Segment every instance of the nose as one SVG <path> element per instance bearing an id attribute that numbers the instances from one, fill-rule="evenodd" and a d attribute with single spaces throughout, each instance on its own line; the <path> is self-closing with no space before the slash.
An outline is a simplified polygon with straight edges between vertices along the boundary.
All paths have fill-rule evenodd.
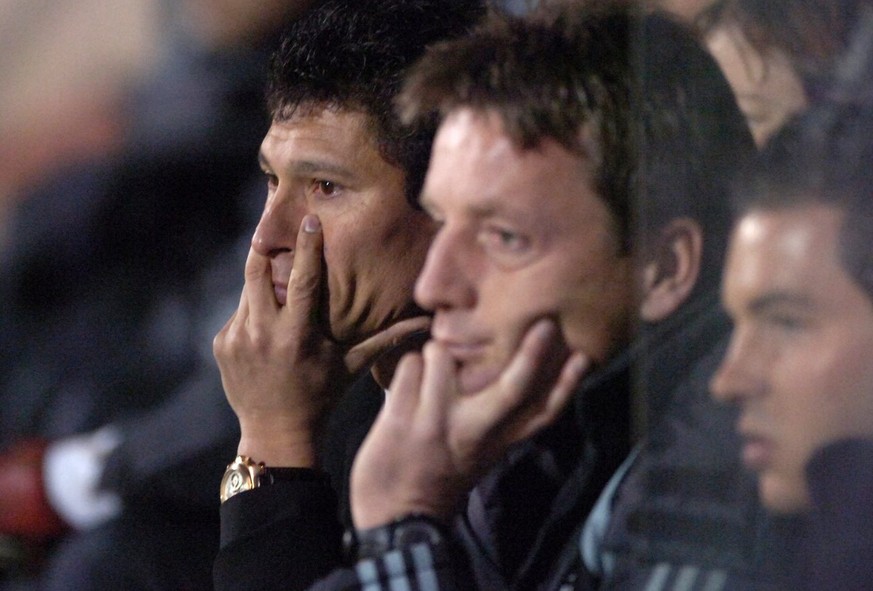
<path id="1" fill-rule="evenodd" d="M 295 246 L 297 233 L 302 219 L 307 213 L 306 208 L 289 199 L 282 199 L 277 192 L 268 199 L 252 239 L 252 247 L 259 255 L 273 257 L 285 252 L 292 252 Z"/>
<path id="2" fill-rule="evenodd" d="M 710 391 L 713 397 L 719 401 L 737 403 L 754 396 L 760 395 L 765 390 L 765 380 L 762 372 L 764 359 L 763 352 L 755 350 L 752 338 L 735 329 L 725 354 L 718 368 L 710 381 Z"/>
<path id="3" fill-rule="evenodd" d="M 473 268 L 475 254 L 469 248 L 459 234 L 449 231 L 445 225 L 436 233 L 427 255 L 425 264 L 416 282 L 415 289 L 415 299 L 422 308 L 433 311 L 454 308 L 472 308 L 476 302 L 476 287 L 470 278 L 477 270 Z"/>

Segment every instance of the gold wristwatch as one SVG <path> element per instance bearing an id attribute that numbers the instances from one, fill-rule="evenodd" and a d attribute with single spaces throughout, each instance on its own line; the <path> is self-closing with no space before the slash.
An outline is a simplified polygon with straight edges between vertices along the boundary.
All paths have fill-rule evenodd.
<path id="1" fill-rule="evenodd" d="M 330 482 L 329 476 L 324 471 L 313 468 L 267 468 L 263 462 L 256 462 L 247 456 L 239 455 L 227 468 L 221 481 L 220 490 L 220 498 L 222 503 L 239 493 L 252 490 L 264 485 L 269 485 L 279 482 L 313 482 L 329 486 Z"/>
<path id="2" fill-rule="evenodd" d="M 241 492 L 248 491 L 260 486 L 260 478 L 266 468 L 264 463 L 257 463 L 247 456 L 240 455 L 236 457 L 232 463 L 228 465 L 221 482 L 220 489 L 220 498 L 222 503 L 233 496 Z"/>

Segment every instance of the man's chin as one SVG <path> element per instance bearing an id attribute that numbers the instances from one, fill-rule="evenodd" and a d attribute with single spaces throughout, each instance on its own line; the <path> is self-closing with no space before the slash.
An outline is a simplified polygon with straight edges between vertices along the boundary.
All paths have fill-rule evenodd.
<path id="1" fill-rule="evenodd" d="M 500 373 L 499 369 L 494 368 L 472 367 L 460 367 L 458 379 L 460 389 L 462 394 L 467 395 L 482 391 L 499 379 Z"/>
<path id="2" fill-rule="evenodd" d="M 794 479 L 787 479 L 766 471 L 759 474 L 759 494 L 763 505 L 772 513 L 786 515 L 803 513 L 809 510 L 811 503 L 804 479 L 800 478 Z"/>

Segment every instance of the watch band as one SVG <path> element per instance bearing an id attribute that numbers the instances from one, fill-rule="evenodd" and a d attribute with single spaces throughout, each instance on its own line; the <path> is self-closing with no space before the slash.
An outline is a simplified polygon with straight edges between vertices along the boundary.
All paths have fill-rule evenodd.
<path id="1" fill-rule="evenodd" d="M 330 482 L 329 474 L 319 469 L 311 468 L 269 468 L 262 462 L 256 462 L 247 456 L 239 455 L 227 467 L 220 486 L 220 499 L 222 503 L 239 493 L 252 490 L 261 486 L 274 484 L 278 482 L 318 482 L 329 486 Z"/>
<path id="2" fill-rule="evenodd" d="M 349 559 L 356 560 L 379 557 L 389 551 L 408 547 L 418 543 L 428 543 L 435 546 L 447 542 L 449 535 L 445 525 L 428 514 L 409 514 L 385 525 L 363 530 L 350 529 L 345 532 L 343 540 L 345 554 Z"/>

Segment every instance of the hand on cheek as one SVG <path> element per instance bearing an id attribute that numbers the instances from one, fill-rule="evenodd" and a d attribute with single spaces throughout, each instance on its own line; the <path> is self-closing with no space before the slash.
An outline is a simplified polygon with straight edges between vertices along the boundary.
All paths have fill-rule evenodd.
<path id="1" fill-rule="evenodd" d="M 530 436 L 553 421 L 565 407 L 587 366 L 587 359 L 581 354 L 567 351 L 552 321 L 544 320 L 534 325 L 499 378 L 480 392 L 464 395 L 459 392 L 456 363 L 444 348 L 432 341 L 427 344 L 422 355 L 408 355 L 402 360 L 394 379 L 386 404 L 357 456 L 352 472 L 351 489 L 353 515 L 356 527 L 363 529 L 383 524 L 410 513 L 424 513 L 446 521 L 451 518 L 468 491 L 482 474 L 494 465 L 513 444 Z"/>
<path id="2" fill-rule="evenodd" d="M 315 465 L 316 440 L 332 406 L 360 372 L 368 368 L 379 355 L 410 333 L 427 327 L 428 319 L 412 319 L 392 326 L 349 351 L 332 339 L 321 308 L 326 274 L 323 261 L 324 238 L 317 216 L 306 215 L 296 236 L 293 265 L 288 283 L 285 306 L 279 305 L 272 282 L 270 258 L 251 250 L 246 266 L 246 280 L 238 309 L 214 340 L 214 353 L 219 366 L 226 395 L 240 422 L 242 435 L 238 452 L 270 466 L 310 467 Z"/>

